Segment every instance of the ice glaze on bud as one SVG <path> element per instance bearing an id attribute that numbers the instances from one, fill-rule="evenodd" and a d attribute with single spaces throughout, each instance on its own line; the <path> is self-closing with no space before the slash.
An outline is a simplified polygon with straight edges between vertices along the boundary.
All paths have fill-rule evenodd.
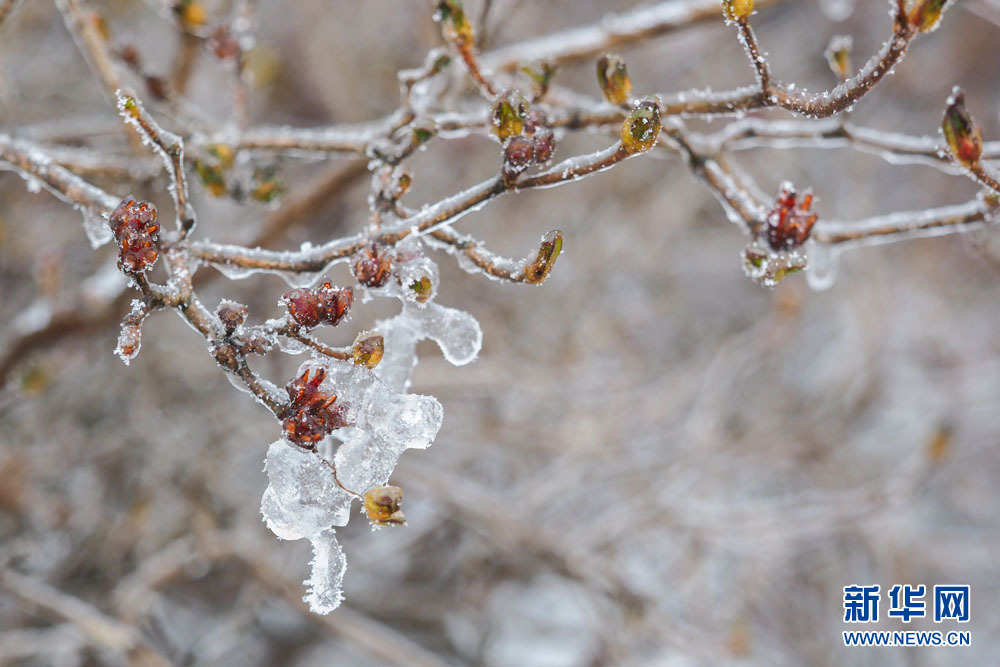
<path id="1" fill-rule="evenodd" d="M 426 303 L 434 292 L 433 284 L 429 276 L 421 276 L 409 283 L 409 288 L 418 303 Z"/>
<path id="2" fill-rule="evenodd" d="M 971 167 L 979 161 L 982 151 L 982 139 L 980 130 L 965 106 L 964 94 L 959 88 L 955 87 L 944 114 L 942 125 L 942 129 L 949 151 L 957 162 L 966 167 Z"/>
<path id="3" fill-rule="evenodd" d="M 388 252 L 373 242 L 372 244 L 360 252 L 353 268 L 355 277 L 361 284 L 371 288 L 379 288 L 386 284 L 391 274 L 391 262 Z"/>
<path id="4" fill-rule="evenodd" d="M 364 508 L 368 519 L 374 526 L 403 525 L 406 521 L 404 514 L 400 508 L 402 493 L 401 488 L 394 486 L 379 486 L 369 489 L 364 495 Z"/>
<path id="5" fill-rule="evenodd" d="M 785 181 L 781 186 L 773 207 L 767 212 L 765 229 L 769 246 L 774 250 L 787 250 L 797 248 L 807 241 L 818 216 L 810 210 L 813 199 L 812 193 L 807 190 L 799 201 L 794 184 Z"/>
<path id="6" fill-rule="evenodd" d="M 511 137 L 522 133 L 528 112 L 528 102 L 520 93 L 514 90 L 508 90 L 498 96 L 494 103 L 492 111 L 492 123 L 496 134 L 500 140 L 504 141 Z"/>
<path id="7" fill-rule="evenodd" d="M 441 23 L 443 35 L 447 41 L 462 44 L 473 40 L 473 33 L 472 26 L 467 17 L 461 2 L 457 0 L 442 0 L 438 3 L 433 19 Z"/>
<path id="8" fill-rule="evenodd" d="M 623 123 L 621 132 L 622 144 L 625 151 L 631 154 L 647 151 L 655 145 L 661 128 L 659 100 L 654 96 L 644 98 L 637 103 L 635 107 Z"/>
<path id="9" fill-rule="evenodd" d="M 534 258 L 527 262 L 522 273 L 525 283 L 538 285 L 544 282 L 551 272 L 558 257 L 561 252 L 563 243 L 563 233 L 558 230 L 552 230 L 542 237 L 538 250 Z"/>
<path id="10" fill-rule="evenodd" d="M 275 166 L 267 166 L 267 167 L 255 169 L 253 173 L 250 194 L 254 200 L 264 203 L 270 203 L 280 197 L 285 192 L 285 185 L 280 173 Z"/>
<path id="11" fill-rule="evenodd" d="M 334 288 L 329 281 L 325 281 L 318 287 L 313 289 L 297 288 L 284 293 L 281 300 L 293 320 L 298 324 L 306 328 L 312 328 L 323 322 L 335 327 L 346 316 L 353 302 L 353 291 L 351 287 L 341 288 Z"/>
<path id="12" fill-rule="evenodd" d="M 287 412 L 282 424 L 285 435 L 288 440 L 306 449 L 315 449 L 317 442 L 334 430 L 349 425 L 346 406 L 336 404 L 337 394 L 327 394 L 321 387 L 327 373 L 323 367 L 304 371 L 303 375 L 294 379 L 285 386 L 290 401 Z"/>
<path id="13" fill-rule="evenodd" d="M 627 72 L 625 60 L 619 55 L 607 53 L 600 57 L 597 62 L 597 78 L 605 99 L 609 102 L 616 105 L 627 104 L 632 88 L 631 82 Z"/>
<path id="14" fill-rule="evenodd" d="M 943 12 L 951 0 L 911 0 L 911 8 L 908 15 L 908 19 L 911 26 L 921 33 L 925 33 L 933 31 L 939 25 Z"/>
<path id="15" fill-rule="evenodd" d="M 532 138 L 521 135 L 509 137 L 504 144 L 503 165 L 503 176 L 509 181 L 529 168 L 534 163 L 534 146 Z"/>
<path id="16" fill-rule="evenodd" d="M 244 323 L 248 313 L 248 306 L 229 300 L 223 300 L 217 309 L 216 314 L 222 324 L 227 336 L 231 336 L 238 327 Z"/>
<path id="17" fill-rule="evenodd" d="M 356 338 L 351 349 L 351 358 L 354 364 L 363 366 L 369 369 L 374 369 L 380 362 L 384 355 L 384 338 L 382 334 L 377 332 L 362 331 Z"/>
<path id="18" fill-rule="evenodd" d="M 723 0 L 722 3 L 724 15 L 731 21 L 740 21 L 749 18 L 754 8 L 754 0 Z"/>
<path id="19" fill-rule="evenodd" d="M 837 35 L 831 38 L 825 54 L 828 63 L 831 69 L 840 79 L 845 80 L 849 78 L 853 73 L 853 68 L 851 58 L 851 54 L 853 47 L 853 40 L 851 36 L 843 35 Z"/>
<path id="20" fill-rule="evenodd" d="M 132 273 L 144 273 L 154 265 L 158 257 L 158 251 L 154 245 L 157 240 L 160 227 L 157 221 L 156 207 L 151 202 L 137 201 L 132 196 L 128 196 L 116 207 L 109 217 L 109 225 L 119 248 L 119 262 L 123 270 Z"/>

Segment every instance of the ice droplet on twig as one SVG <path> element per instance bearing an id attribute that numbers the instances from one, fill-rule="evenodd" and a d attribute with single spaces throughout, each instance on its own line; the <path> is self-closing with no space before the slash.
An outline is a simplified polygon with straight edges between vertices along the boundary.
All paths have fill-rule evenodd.
<path id="1" fill-rule="evenodd" d="M 827 244 L 810 241 L 806 247 L 808 262 L 806 269 L 807 282 L 812 289 L 819 291 L 831 288 L 837 279 L 840 250 Z"/>

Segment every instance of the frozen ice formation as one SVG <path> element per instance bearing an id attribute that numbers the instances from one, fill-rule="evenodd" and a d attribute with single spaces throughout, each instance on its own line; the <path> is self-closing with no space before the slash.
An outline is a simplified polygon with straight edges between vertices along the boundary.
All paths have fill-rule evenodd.
<path id="1" fill-rule="evenodd" d="M 398 297 L 402 304 L 401 313 L 376 323 L 376 330 L 384 336 L 385 356 L 374 371 L 347 361 L 312 358 L 302 364 L 295 376 L 325 371 L 319 391 L 326 396 L 337 395 L 337 404 L 345 406 L 348 427 L 337 429 L 312 452 L 282 439 L 270 444 L 264 465 L 269 481 L 261 502 L 262 517 L 270 530 L 281 539 L 307 539 L 312 543 L 314 554 L 305 600 L 313 611 L 324 615 L 337 608 L 342 600 L 342 583 L 346 568 L 346 558 L 337 541 L 334 528 L 348 523 L 353 501 L 370 488 L 386 484 L 404 450 L 427 448 L 434 440 L 444 417 L 440 403 L 432 397 L 406 393 L 416 359 L 416 343 L 425 338 L 436 341 L 446 359 L 456 365 L 471 363 L 479 353 L 483 336 L 478 322 L 467 313 L 433 303 L 437 287 L 437 268 L 414 244 L 398 259 L 395 267 L 400 280 L 367 292 L 372 296 Z M 425 278 L 424 289 L 415 290 L 411 285 Z"/>

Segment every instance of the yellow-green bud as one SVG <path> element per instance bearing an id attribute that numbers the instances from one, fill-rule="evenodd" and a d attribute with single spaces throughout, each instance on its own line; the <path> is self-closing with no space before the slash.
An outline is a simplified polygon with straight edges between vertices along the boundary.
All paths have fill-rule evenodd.
<path id="1" fill-rule="evenodd" d="M 558 230 L 552 230 L 542 237 L 538 250 L 534 258 L 525 265 L 523 272 L 524 281 L 529 284 L 541 284 L 549 275 L 562 249 L 563 241 L 563 233 Z"/>
<path id="2" fill-rule="evenodd" d="M 621 132 L 622 146 L 626 152 L 632 154 L 647 151 L 655 145 L 661 128 L 659 102 L 658 98 L 652 96 L 641 99 L 623 123 Z"/>
<path id="3" fill-rule="evenodd" d="M 527 101 L 518 91 L 510 90 L 501 94 L 494 103 L 492 115 L 492 123 L 499 140 L 504 141 L 510 137 L 522 133 L 529 106 Z"/>
<path id="4" fill-rule="evenodd" d="M 740 21 L 749 18 L 754 8 L 754 0 L 722 0 L 723 10 L 725 17 L 732 21 Z"/>
<path id="5" fill-rule="evenodd" d="M 633 88 L 627 72 L 625 60 L 618 54 L 606 54 L 597 60 L 597 78 L 605 99 L 612 104 L 619 105 L 626 104 Z"/>

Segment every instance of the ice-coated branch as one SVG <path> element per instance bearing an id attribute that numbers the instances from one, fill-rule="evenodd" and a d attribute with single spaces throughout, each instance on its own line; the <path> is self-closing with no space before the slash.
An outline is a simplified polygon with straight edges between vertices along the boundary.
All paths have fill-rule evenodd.
<path id="1" fill-rule="evenodd" d="M 850 222 L 828 221 L 820 222 L 813 231 L 812 237 L 817 243 L 845 248 L 901 241 L 965 231 L 996 223 L 1000 218 L 1000 202 L 985 196 L 964 204 L 914 211 L 903 211 Z"/>
<path id="2" fill-rule="evenodd" d="M 118 90 L 116 93 L 118 114 L 138 132 L 144 144 L 151 146 L 162 158 L 170 179 L 169 191 L 174 201 L 179 239 L 183 239 L 196 225 L 196 214 L 189 201 L 184 159 L 184 145 L 181 137 L 164 129 L 147 113 L 142 104 L 137 98 Z"/>
<path id="3" fill-rule="evenodd" d="M 512 71 L 521 63 L 527 61 L 548 61 L 558 65 L 590 59 L 606 51 L 630 46 L 708 21 L 718 20 L 721 14 L 720 0 L 668 0 L 617 14 L 609 14 L 594 24 L 552 33 L 543 37 L 512 44 L 483 54 L 481 59 L 486 66 L 499 70 Z M 788 0 L 758 0 L 757 7 L 762 8 L 777 5 Z"/>

